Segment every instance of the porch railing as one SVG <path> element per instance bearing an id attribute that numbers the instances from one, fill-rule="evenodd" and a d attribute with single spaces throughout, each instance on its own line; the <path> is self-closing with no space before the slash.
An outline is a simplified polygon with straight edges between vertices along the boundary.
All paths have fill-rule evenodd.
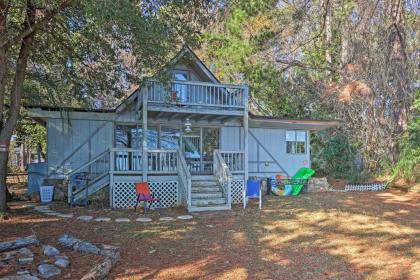
<path id="1" fill-rule="evenodd" d="M 181 193 L 182 203 L 186 204 L 188 209 L 188 211 L 191 207 L 191 175 L 188 167 L 184 157 L 181 151 L 179 149 L 178 154 L 178 160 L 179 174 Z"/>
<path id="2" fill-rule="evenodd" d="M 245 167 L 245 152 L 243 151 L 220 151 L 220 154 L 224 160 L 232 174 L 239 174 L 244 173 Z"/>
<path id="3" fill-rule="evenodd" d="M 143 151 L 139 149 L 123 148 L 111 148 L 111 156 L 113 164 L 113 168 L 110 170 L 116 173 L 141 173 L 143 170 Z M 147 153 L 148 159 L 148 163 L 147 172 L 150 174 L 157 174 L 162 173 L 169 174 L 173 174 L 177 173 L 178 169 L 178 165 L 177 160 L 178 156 L 176 150 L 147 149 Z"/>
<path id="4" fill-rule="evenodd" d="M 231 207 L 231 189 L 232 175 L 226 163 L 218 150 L 215 150 L 214 153 L 213 170 L 217 180 L 222 188 L 223 194 L 227 201 L 229 208 Z"/>
<path id="5" fill-rule="evenodd" d="M 207 106 L 233 108 L 239 109 L 245 107 L 246 88 L 245 86 L 222 84 L 217 84 L 200 82 L 172 81 L 165 83 L 154 81 L 149 81 L 148 102 L 169 103 L 184 105 Z"/>

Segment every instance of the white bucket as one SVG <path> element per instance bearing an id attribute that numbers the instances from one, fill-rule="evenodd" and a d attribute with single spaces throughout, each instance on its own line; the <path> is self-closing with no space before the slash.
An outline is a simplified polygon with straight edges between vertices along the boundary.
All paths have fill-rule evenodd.
<path id="1" fill-rule="evenodd" d="M 40 186 L 40 199 L 42 203 L 45 203 L 52 202 L 53 198 L 54 188 L 54 186 Z"/>

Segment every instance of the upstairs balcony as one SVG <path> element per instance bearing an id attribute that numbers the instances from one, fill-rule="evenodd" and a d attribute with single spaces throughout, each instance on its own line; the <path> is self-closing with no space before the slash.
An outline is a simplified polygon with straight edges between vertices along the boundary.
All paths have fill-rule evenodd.
<path id="1" fill-rule="evenodd" d="M 171 111 L 182 112 L 211 113 L 218 113 L 228 115 L 243 115 L 247 105 L 248 95 L 248 87 L 239 85 L 221 84 L 187 81 L 172 81 L 164 83 L 157 81 L 149 81 L 147 85 L 147 95 L 148 111 L 154 111 L 167 110 Z"/>

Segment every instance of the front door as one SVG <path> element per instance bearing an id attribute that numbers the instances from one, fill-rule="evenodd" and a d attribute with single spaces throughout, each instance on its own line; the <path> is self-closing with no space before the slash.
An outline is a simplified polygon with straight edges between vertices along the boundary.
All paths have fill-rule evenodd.
<path id="1" fill-rule="evenodd" d="M 213 173 L 213 151 L 219 148 L 219 128 L 211 128 L 203 127 L 201 128 L 192 128 L 192 131 L 188 133 L 183 135 L 182 140 L 182 146 L 185 158 L 188 165 L 192 174 L 202 174 L 204 175 Z"/>

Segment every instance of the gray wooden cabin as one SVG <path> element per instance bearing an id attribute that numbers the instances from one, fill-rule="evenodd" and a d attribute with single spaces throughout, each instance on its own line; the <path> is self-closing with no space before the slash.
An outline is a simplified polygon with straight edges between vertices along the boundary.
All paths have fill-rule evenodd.
<path id="1" fill-rule="evenodd" d="M 230 209 L 232 204 L 242 202 L 242 194 L 246 181 L 250 176 L 265 177 L 276 175 L 292 176 L 300 167 L 310 166 L 310 131 L 322 130 L 339 125 L 336 121 L 286 119 L 251 115 L 248 111 L 248 86 L 222 84 L 190 49 L 185 48 L 173 62 L 170 69 L 172 80 L 164 83 L 151 79 L 136 89 L 115 110 L 88 110 L 76 109 L 60 110 L 56 108 L 36 107 L 29 108 L 29 115 L 47 127 L 47 178 L 68 178 L 76 173 L 85 172 L 89 174 L 88 188 L 81 190 L 69 190 L 69 197 L 77 201 L 108 186 L 111 207 L 132 207 L 135 202 L 135 191 L 134 186 L 135 182 L 148 181 L 153 195 L 160 198 L 154 207 L 171 207 L 183 205 L 190 211 L 222 210 Z"/>

